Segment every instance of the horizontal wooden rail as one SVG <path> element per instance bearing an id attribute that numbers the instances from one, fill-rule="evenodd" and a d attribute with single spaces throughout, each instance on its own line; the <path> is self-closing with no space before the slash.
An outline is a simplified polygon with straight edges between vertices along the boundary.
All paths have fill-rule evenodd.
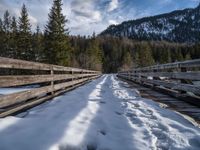
<path id="1" fill-rule="evenodd" d="M 39 88 L 37 88 L 21 92 L 19 92 L 7 95 L 4 95 L 0 97 L 0 108 L 6 107 L 20 102 L 23 102 L 29 99 L 36 97 L 43 96 L 45 94 L 52 92 L 57 91 L 61 89 L 69 87 L 83 82 L 88 80 L 90 78 L 83 78 L 85 79 L 81 79 L 68 82 L 54 85 L 53 90 L 52 89 L 52 85 Z"/>
<path id="2" fill-rule="evenodd" d="M 8 73 L 12 70 L 12 74 L 7 74 L 0 75 L 0 88 L 6 88 L 18 86 L 30 85 L 35 84 L 39 84 L 39 88 L 34 88 L 24 91 L 6 95 L 0 95 L 0 117 L 11 114 L 11 112 L 15 112 L 28 107 L 33 106 L 42 102 L 48 99 L 58 95 L 58 94 L 73 88 L 81 85 L 87 82 L 92 79 L 99 77 L 102 73 L 98 71 L 88 70 L 76 68 L 60 66 L 48 64 L 39 63 L 13 59 L 0 57 L 0 69 L 8 70 Z M 28 75 L 27 71 L 37 71 L 32 75 Z M 17 75 L 14 75 L 17 69 L 18 70 Z M 25 74 L 23 70 L 27 70 Z M 40 71 L 46 71 L 44 72 L 38 72 Z"/>
<path id="3" fill-rule="evenodd" d="M 30 75 L 14 76 L 0 76 L 0 87 L 6 87 L 19 86 L 33 84 L 47 82 L 53 81 L 66 80 L 72 79 L 83 78 L 93 76 L 97 74 L 73 74 L 75 75 L 69 74 L 57 74 L 55 75 Z"/>
<path id="4" fill-rule="evenodd" d="M 22 60 L 12 59 L 8 58 L 0 57 L 0 68 L 12 69 L 16 69 L 31 70 L 36 70 L 51 71 L 53 69 L 55 71 L 60 71 L 73 72 L 92 73 L 98 73 L 98 71 L 95 71 L 82 69 L 67 67 L 60 66 L 48 64 L 39 63 L 26 61 Z"/>
<path id="5" fill-rule="evenodd" d="M 173 70 L 174 69 L 184 69 L 182 68 L 187 69 L 196 68 L 200 68 L 200 59 L 195 59 L 197 60 L 191 60 L 182 62 L 168 63 L 169 64 L 156 65 L 147 67 L 139 68 L 132 70 L 130 71 L 139 72 L 145 72 L 154 71 L 152 70 L 156 71 L 156 70 L 160 71 L 167 70 L 167 71 L 171 69 Z"/>
<path id="6" fill-rule="evenodd" d="M 22 102 L 19 106 L 10 108 L 5 111 L 1 112 L 0 114 L 0 118 L 8 116 L 12 114 L 16 114 L 23 111 L 24 110 L 26 110 L 33 107 L 34 106 L 38 105 L 48 100 L 53 98 L 54 97 L 66 92 L 82 85 L 90 81 L 89 79 L 87 82 L 83 82 L 67 88 L 64 90 L 59 91 L 55 93 L 53 94 L 55 95 L 48 95 L 44 97 L 39 98 L 23 103 Z M 90 79 L 94 79 L 97 77 L 93 77 Z"/>
<path id="7" fill-rule="evenodd" d="M 200 72 L 151 72 L 147 73 L 136 73 L 133 75 L 137 76 L 141 76 L 139 75 L 146 77 L 150 77 L 148 76 L 155 77 L 164 77 L 174 79 L 180 79 L 193 80 L 200 81 Z"/>
<path id="8" fill-rule="evenodd" d="M 196 59 L 198 60 L 193 60 L 181 62 L 172 63 L 159 65 L 151 66 L 149 67 L 139 68 L 131 70 L 119 72 L 118 75 L 119 77 L 130 80 L 143 85 L 147 85 L 153 88 L 158 87 L 163 88 L 169 91 L 175 91 L 181 95 L 191 95 L 192 92 L 195 97 L 195 98 L 200 97 L 200 59 Z"/>

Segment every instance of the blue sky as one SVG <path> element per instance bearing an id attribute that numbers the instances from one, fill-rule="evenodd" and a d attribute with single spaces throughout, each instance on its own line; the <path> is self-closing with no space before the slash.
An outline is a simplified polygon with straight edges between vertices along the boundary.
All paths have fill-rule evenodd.
<path id="1" fill-rule="evenodd" d="M 122 22 L 126 20 L 130 20 L 140 18 L 146 16 L 150 16 L 168 12 L 178 9 L 191 8 L 197 6 L 200 0 L 63 0 L 63 12 L 66 16 L 69 21 L 67 25 L 70 30 L 70 34 L 77 35 L 77 34 L 84 35 L 88 35 L 94 32 L 98 33 L 105 29 L 108 26 L 112 24 L 117 24 Z M 48 13 L 51 6 L 53 0 L 0 0 L 0 16 L 2 17 L 5 10 L 9 10 L 11 14 L 18 17 L 20 13 L 20 9 L 23 3 L 25 3 L 28 9 L 29 13 L 29 17 L 33 28 L 35 28 L 37 24 L 43 29 L 47 21 L 48 17 Z"/>

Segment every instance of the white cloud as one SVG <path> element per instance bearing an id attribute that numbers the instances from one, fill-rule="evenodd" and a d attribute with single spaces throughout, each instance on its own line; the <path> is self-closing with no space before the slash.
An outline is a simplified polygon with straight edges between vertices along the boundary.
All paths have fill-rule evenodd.
<path id="1" fill-rule="evenodd" d="M 118 24 L 119 23 L 115 20 L 109 20 L 108 23 L 109 21 L 109 25 L 115 24 L 114 25 Z"/>
<path id="2" fill-rule="evenodd" d="M 133 0 L 62 0 L 63 4 L 63 12 L 66 17 L 69 21 L 67 24 L 67 26 L 71 32 L 70 34 L 78 35 L 76 34 L 85 35 L 89 35 L 94 32 L 99 33 L 111 24 L 117 24 L 126 20 L 141 18 L 141 17 L 158 14 L 176 9 L 180 9 L 190 7 L 194 7 L 198 4 L 199 0 L 164 0 L 160 1 L 156 0 L 139 0 L 141 1 Z M 22 5 L 24 2 L 27 7 L 28 12 L 30 21 L 32 25 L 32 30 L 35 31 L 35 27 L 38 23 L 43 31 L 44 27 L 47 23 L 49 10 L 52 6 L 53 0 L 0 0 L 0 16 L 2 19 L 4 11 L 9 10 L 10 14 L 19 17 Z"/>
<path id="3" fill-rule="evenodd" d="M 73 30 L 72 33 L 72 34 L 76 33 L 75 34 L 79 33 L 84 34 L 91 34 L 96 29 L 93 27 L 102 22 L 102 15 L 100 10 L 96 9 L 96 1 L 92 0 L 84 0 L 86 1 L 80 0 L 73 0 L 71 3 L 71 15 L 69 16 L 70 24 L 69 24 L 71 29 Z"/>
<path id="4" fill-rule="evenodd" d="M 108 12 L 110 12 L 118 8 L 119 2 L 118 0 L 111 0 L 108 7 Z"/>
<path id="5" fill-rule="evenodd" d="M 80 17 L 84 18 L 88 21 L 89 20 L 92 22 L 98 22 L 102 20 L 101 13 L 100 11 L 96 10 L 94 6 L 95 6 L 95 4 L 93 0 L 88 0 L 84 1 L 80 0 L 75 0 L 73 1 L 72 1 L 71 5 L 71 9 L 73 14 L 71 15 L 74 15 L 76 17 Z"/>
<path id="6" fill-rule="evenodd" d="M 30 15 L 29 14 L 29 19 L 31 24 L 35 29 L 37 25 L 38 24 L 38 20 L 34 17 Z"/>

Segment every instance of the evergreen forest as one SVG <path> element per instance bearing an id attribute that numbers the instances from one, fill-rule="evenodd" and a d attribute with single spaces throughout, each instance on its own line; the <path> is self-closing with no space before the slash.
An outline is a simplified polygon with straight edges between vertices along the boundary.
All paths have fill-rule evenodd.
<path id="1" fill-rule="evenodd" d="M 33 29 L 30 23 L 29 17 L 29 13 L 25 5 L 22 6 L 20 16 L 19 18 L 10 15 L 9 11 L 6 11 L 0 21 L 0 56 L 5 57 L 39 62 L 67 66 L 96 70 L 106 73 L 116 73 L 117 71 L 146 66 L 173 62 L 187 60 L 200 58 L 200 43 L 179 43 L 163 41 L 148 41 L 129 39 L 125 37 L 117 37 L 106 35 L 97 35 L 94 33 L 90 36 L 73 36 L 69 34 L 70 30 L 67 26 L 69 20 L 62 14 L 62 0 L 54 0 L 48 16 L 48 20 L 46 24 L 43 32 L 38 25 L 36 29 Z"/>

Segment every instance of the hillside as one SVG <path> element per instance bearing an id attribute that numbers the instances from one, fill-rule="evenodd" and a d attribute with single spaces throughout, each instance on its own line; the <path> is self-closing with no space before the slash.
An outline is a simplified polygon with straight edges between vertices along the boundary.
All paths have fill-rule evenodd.
<path id="1" fill-rule="evenodd" d="M 109 26 L 106 30 L 101 33 L 100 35 L 110 35 L 120 37 L 127 37 L 132 39 L 141 40 L 152 40 L 159 41 L 164 40 L 172 42 L 184 42 L 191 43 L 198 42 L 200 39 L 200 4 L 198 7 L 191 9 L 177 10 L 170 13 L 158 15 L 157 16 L 147 17 L 135 20 L 132 20 L 124 22 L 118 25 L 113 25 Z"/>

